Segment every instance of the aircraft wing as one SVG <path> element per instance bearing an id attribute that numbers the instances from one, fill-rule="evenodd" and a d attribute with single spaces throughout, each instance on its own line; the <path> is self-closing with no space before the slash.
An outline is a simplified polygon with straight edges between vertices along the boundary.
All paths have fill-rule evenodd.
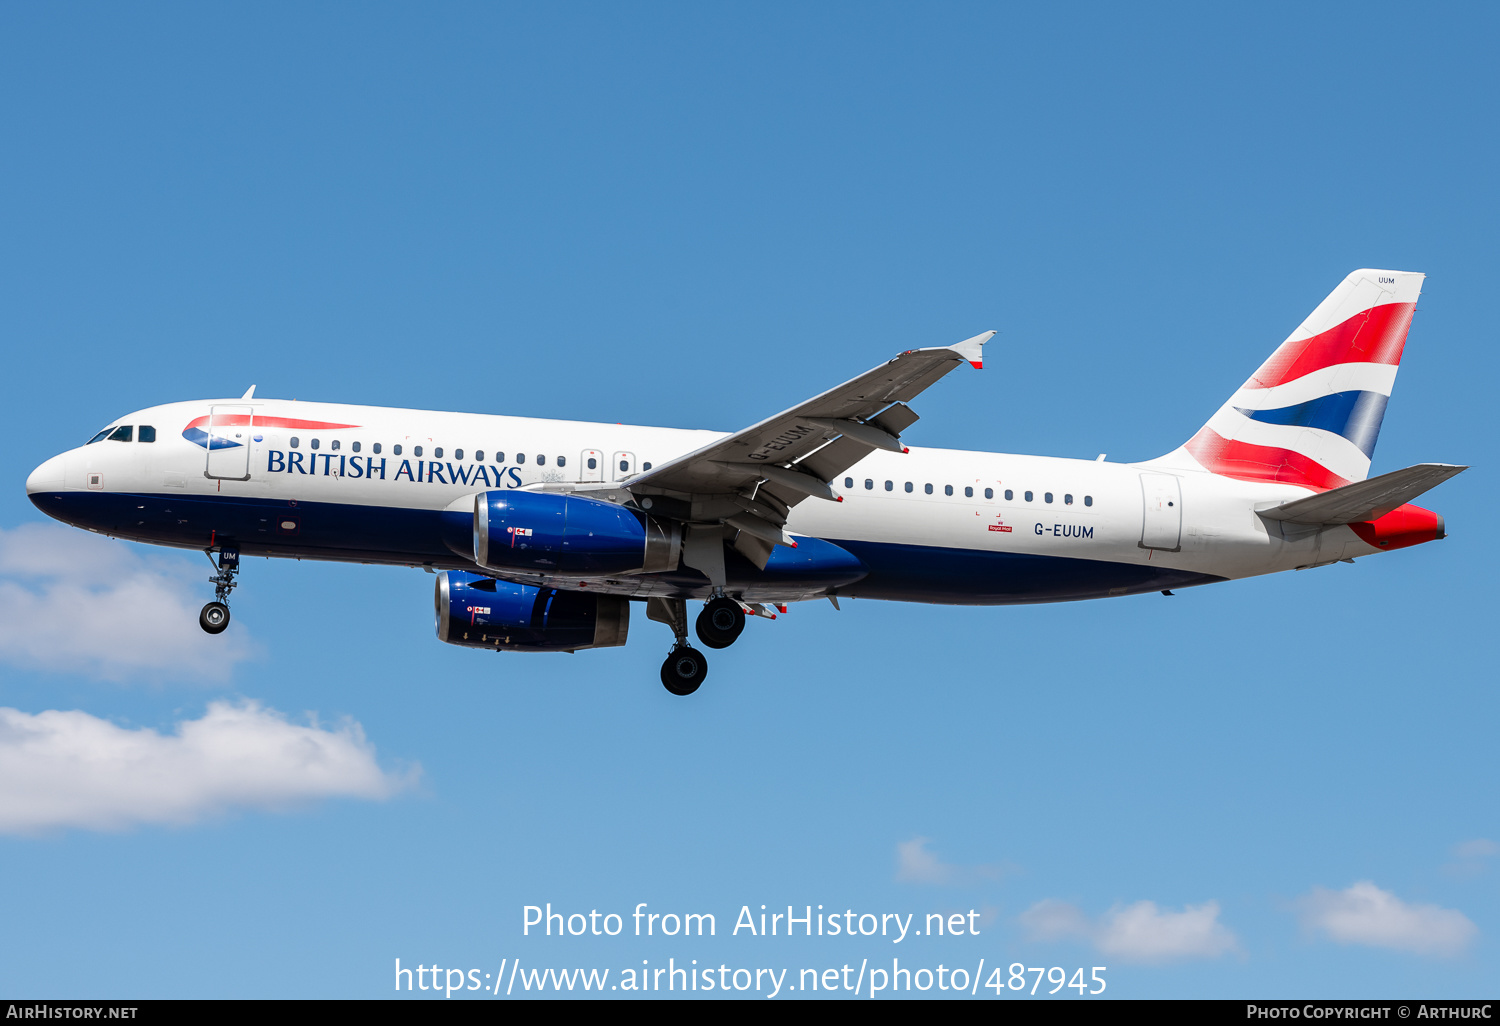
<path id="1" fill-rule="evenodd" d="M 781 531 L 790 508 L 809 496 L 839 501 L 828 482 L 876 448 L 904 451 L 898 435 L 919 417 L 905 404 L 963 362 L 982 367 L 982 347 L 996 332 L 990 331 L 950 346 L 912 350 L 792 408 L 629 479 L 623 485 L 639 499 L 659 495 L 664 501 L 652 505 L 661 513 L 695 524 L 722 524 L 739 533 L 734 544 L 761 567 L 775 544 L 795 544 Z"/>
<path id="2" fill-rule="evenodd" d="M 1357 523 L 1377 519 L 1468 468 L 1464 465 L 1420 464 L 1258 511 L 1261 517 L 1306 525 Z"/>

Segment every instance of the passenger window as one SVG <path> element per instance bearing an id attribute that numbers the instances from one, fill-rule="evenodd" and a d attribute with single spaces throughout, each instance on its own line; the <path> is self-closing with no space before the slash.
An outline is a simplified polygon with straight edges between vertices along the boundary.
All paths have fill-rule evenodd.
<path id="1" fill-rule="evenodd" d="M 108 436 L 108 440 L 127 442 L 131 442 L 133 438 L 133 430 L 132 426 L 119 426 Z"/>
<path id="2" fill-rule="evenodd" d="M 461 461 L 464 457 L 464 451 L 461 449 L 456 449 L 454 452 L 454 458 Z M 441 452 L 438 453 L 441 455 Z"/>
<path id="3" fill-rule="evenodd" d="M 652 468 L 652 464 L 649 462 L 643 463 L 643 470 L 648 471 Z"/>
<path id="4" fill-rule="evenodd" d="M 992 488 L 988 487 L 984 489 L 984 497 L 987 499 L 993 499 L 994 492 Z"/>
<path id="5" fill-rule="evenodd" d="M 336 439 L 331 442 L 331 451 L 338 451 L 340 448 L 340 440 Z"/>
<path id="6" fill-rule="evenodd" d="M 536 458 L 536 464 L 540 466 L 546 464 L 546 456 L 543 454 L 539 454 Z"/>
<path id="7" fill-rule="evenodd" d="M 398 444 L 393 445 L 393 454 L 398 456 L 402 455 L 403 449 L 402 444 L 396 443 Z"/>
<path id="8" fill-rule="evenodd" d="M 629 469 L 629 464 L 628 460 L 621 460 L 619 463 L 619 470 L 622 472 L 627 472 Z"/>
<path id="9" fill-rule="evenodd" d="M 913 490 L 913 483 L 909 481 L 905 482 L 904 489 L 907 493 L 911 493 Z"/>
<path id="10" fill-rule="evenodd" d="M 945 485 L 945 495 L 950 496 L 954 495 L 953 486 L 949 485 Z"/>
<path id="11" fill-rule="evenodd" d="M 1069 505 L 1073 504 L 1073 497 L 1071 493 L 1064 494 L 1064 504 Z"/>
<path id="12" fill-rule="evenodd" d="M 1044 493 L 1044 502 L 1048 504 L 1053 503 L 1053 493 L 1049 492 Z"/>
<path id="13" fill-rule="evenodd" d="M 868 490 L 872 490 L 874 486 L 874 482 L 873 479 L 865 479 L 865 488 Z"/>
<path id="14" fill-rule="evenodd" d="M 361 451 L 361 444 L 358 440 L 351 443 L 351 448 L 353 452 L 357 453 Z"/>
<path id="15" fill-rule="evenodd" d="M 291 448 L 295 449 L 299 447 L 299 436 L 291 436 L 289 443 Z"/>
<path id="16" fill-rule="evenodd" d="M 414 456 L 419 457 L 423 457 L 423 446 L 418 445 L 413 448 Z M 314 446 L 316 448 L 316 442 Z"/>
<path id="17" fill-rule="evenodd" d="M 1010 489 L 1006 489 L 1004 492 L 1004 496 L 1005 500 L 1010 501 L 1014 500 L 1014 492 Z"/>
<path id="18" fill-rule="evenodd" d="M 934 490 L 932 483 L 926 483 L 924 487 L 925 494 L 932 495 Z"/>
<path id="19" fill-rule="evenodd" d="M 556 465 L 559 467 L 566 467 L 566 458 L 562 456 L 558 456 L 556 459 Z M 644 468 L 650 470 L 650 464 L 646 464 Z"/>
<path id="20" fill-rule="evenodd" d="M 521 453 L 517 453 L 515 457 L 515 461 L 519 464 L 525 464 L 526 460 L 525 454 Z"/>
<path id="21" fill-rule="evenodd" d="M 1092 496 L 1088 495 L 1085 495 L 1084 500 L 1084 505 L 1088 507 L 1092 507 L 1093 501 Z"/>
<path id="22" fill-rule="evenodd" d="M 310 443 L 311 448 L 314 450 L 318 450 L 320 446 L 320 440 L 317 438 L 313 438 Z"/>
<path id="23" fill-rule="evenodd" d="M 851 477 L 846 477 L 845 480 L 844 485 L 846 489 L 852 489 L 854 486 L 854 479 Z"/>
<path id="24" fill-rule="evenodd" d="M 973 497 L 973 490 L 972 486 L 965 486 L 964 493 L 966 497 Z"/>
<path id="25" fill-rule="evenodd" d="M 373 443 L 372 448 L 374 454 L 381 454 L 382 450 L 382 446 L 381 443 Z"/>
<path id="26" fill-rule="evenodd" d="M 106 438 L 109 434 L 112 428 L 106 428 L 98 433 L 85 444 L 93 444 Z"/>
<path id="27" fill-rule="evenodd" d="M 594 457 L 589 457 L 587 461 L 587 465 L 588 469 L 592 470 L 597 469 L 597 459 Z"/>
<path id="28" fill-rule="evenodd" d="M 504 463 L 506 458 L 504 451 L 497 451 L 494 455 L 494 461 L 498 463 Z"/>
<path id="29" fill-rule="evenodd" d="M 146 425 L 139 426 L 138 441 L 144 443 L 156 441 L 156 430 L 154 426 Z"/>
<path id="30" fill-rule="evenodd" d="M 885 490 L 889 492 L 893 490 L 893 481 L 889 480 L 885 480 Z"/>
<path id="31" fill-rule="evenodd" d="M 484 458 L 484 450 L 476 450 L 474 454 L 474 459 L 478 462 L 483 462 Z"/>
<path id="32" fill-rule="evenodd" d="M 439 459 L 443 458 L 444 451 L 442 447 L 436 447 L 434 450 L 434 458 Z M 420 455 L 420 451 L 418 454 Z"/>
<path id="33" fill-rule="evenodd" d="M 1033 492 L 1029 490 L 1024 493 L 1024 497 L 1025 501 L 1029 502 L 1033 502 Z"/>

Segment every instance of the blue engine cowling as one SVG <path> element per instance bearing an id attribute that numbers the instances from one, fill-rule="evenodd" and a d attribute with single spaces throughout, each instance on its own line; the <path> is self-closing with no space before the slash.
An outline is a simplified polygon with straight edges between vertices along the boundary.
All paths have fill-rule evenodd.
<path id="1" fill-rule="evenodd" d="M 629 623 L 629 601 L 621 597 L 533 587 L 456 571 L 438 574 L 435 593 L 436 630 L 439 640 L 453 644 L 497 650 L 528 651 L 564 651 L 625 645 Z"/>
<path id="2" fill-rule="evenodd" d="M 473 530 L 473 556 L 477 565 L 504 571 L 583 577 L 640 572 L 659 572 L 676 570 L 681 547 L 681 527 L 614 503 L 568 494 L 516 491 L 489 491 L 476 496 Z"/>

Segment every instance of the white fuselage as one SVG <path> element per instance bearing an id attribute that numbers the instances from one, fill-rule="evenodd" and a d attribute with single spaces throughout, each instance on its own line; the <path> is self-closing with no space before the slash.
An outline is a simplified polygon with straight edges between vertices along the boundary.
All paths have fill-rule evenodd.
<path id="1" fill-rule="evenodd" d="M 99 440 L 57 456 L 33 473 L 27 491 L 71 497 L 51 515 L 103 533 L 161 544 L 208 549 L 231 538 L 245 553 L 473 569 L 472 563 L 413 514 L 471 510 L 475 493 L 497 489 L 622 488 L 636 474 L 723 437 L 715 432 L 276 400 L 220 400 L 153 406 L 115 423 L 156 428 L 154 442 Z M 1346 527 L 1298 528 L 1258 517 L 1255 509 L 1308 494 L 1304 487 L 1246 482 L 1173 468 L 1161 494 L 1162 472 L 1149 465 L 914 447 L 904 454 L 875 451 L 832 482 L 843 502 L 810 498 L 792 508 L 786 531 L 843 544 L 871 566 L 871 578 L 846 593 L 945 602 L 1026 602 L 1123 594 L 1315 565 L 1377 552 Z M 189 440 L 183 428 L 231 406 L 254 416 L 236 443 L 222 450 Z M 974 587 L 970 569 L 981 574 L 988 555 L 1030 558 L 994 566 L 1019 568 L 1022 581 L 999 588 Z M 685 585 L 638 577 L 580 583 L 623 594 L 683 593 Z M 787 601 L 815 597 L 818 589 L 796 584 L 758 587 L 752 582 L 739 590 L 760 600 Z M 1049 567 L 1082 582 L 1059 591 L 1046 582 Z M 1119 571 L 1078 575 L 1079 567 L 1112 563 Z M 346 521 L 344 544 L 334 521 Z"/>

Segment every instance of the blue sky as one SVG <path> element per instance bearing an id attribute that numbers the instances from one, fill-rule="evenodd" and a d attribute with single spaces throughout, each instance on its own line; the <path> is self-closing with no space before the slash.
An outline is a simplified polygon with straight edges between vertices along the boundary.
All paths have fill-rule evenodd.
<path id="1" fill-rule="evenodd" d="M 15 731 L 43 722 L 96 747 L 140 745 L 163 767 L 158 790 L 123 796 L 70 783 L 71 827 L 0 835 L 9 895 L 0 938 L 0 991 L 47 996 L 382 996 L 401 964 L 635 967 L 643 960 L 793 968 L 872 962 L 1107 967 L 1111 996 L 1493 995 L 1500 924 L 1494 618 L 1494 414 L 1496 12 L 1484 6 L 1052 6 L 844 5 L 9 6 L 0 12 L 0 299 L 5 331 L 0 478 L 0 707 L 0 788 L 13 806 L 41 786 Z M 639 617 L 628 648 L 566 656 L 491 656 L 441 646 L 431 631 L 430 576 L 407 570 L 253 560 L 242 575 L 231 632 L 209 645 L 190 620 L 210 591 L 205 560 L 46 528 L 23 494 L 30 468 L 131 408 L 243 392 L 309 399 L 734 430 L 901 352 L 998 328 L 982 373 L 955 373 L 922 399 L 912 444 L 1145 460 L 1180 444 L 1347 272 L 1360 266 L 1429 274 L 1375 462 L 1376 473 L 1427 460 L 1475 465 L 1428 498 L 1448 521 L 1447 541 L 1337 567 L 1156 596 L 1035 608 L 958 609 L 864 602 L 799 606 L 774 623 L 754 622 L 690 702 L 669 697 L 656 679 L 669 634 Z M 981 935 L 889 941 L 724 937 L 742 904 L 886 913 L 982 910 Z M 715 913 L 713 940 L 522 937 L 523 905 Z M 273 753 L 321 745 L 328 779 L 289 772 Z M 225 761 L 237 737 L 265 760 Z"/>

